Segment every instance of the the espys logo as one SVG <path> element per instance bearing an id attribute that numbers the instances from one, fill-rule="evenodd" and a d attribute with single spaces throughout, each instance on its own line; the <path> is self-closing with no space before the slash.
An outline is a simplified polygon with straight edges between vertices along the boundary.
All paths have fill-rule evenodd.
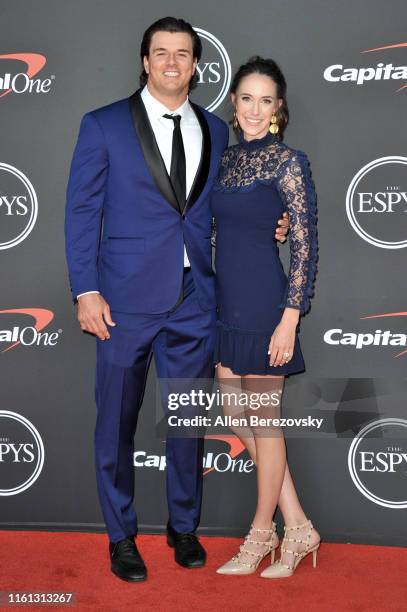
<path id="1" fill-rule="evenodd" d="M 31 232 L 36 222 L 38 211 L 38 203 L 36 194 L 32 184 L 25 174 L 18 169 L 8 164 L 0 162 L 1 189 L 0 190 L 0 250 L 12 248 L 22 242 Z"/>
<path id="2" fill-rule="evenodd" d="M 52 347 L 56 345 L 63 330 L 51 332 L 42 330 L 50 324 L 54 317 L 54 313 L 49 310 L 41 308 L 27 308 L 25 309 L 10 309 L 0 310 L 0 353 L 5 353 L 19 346 L 31 347 L 35 346 Z M 34 320 L 34 324 L 28 325 L 24 324 L 27 316 Z M 10 321 L 6 327 L 3 327 L 6 320 Z M 22 320 L 18 324 L 17 320 Z"/>
<path id="3" fill-rule="evenodd" d="M 376 504 L 387 508 L 400 509 L 407 509 L 407 420 L 396 418 L 385 418 L 373 422 L 364 427 L 353 440 L 348 453 L 348 466 L 351 477 L 356 487 L 367 499 Z"/>
<path id="4" fill-rule="evenodd" d="M 407 247 L 407 226 L 406 222 L 407 204 L 407 157 L 397 156 L 388 156 L 373 160 L 360 169 L 353 178 L 348 188 L 346 196 L 346 210 L 349 221 L 356 233 L 364 240 L 374 246 L 386 249 L 399 249 Z"/>
<path id="5" fill-rule="evenodd" d="M 216 452 L 206 452 L 203 460 L 204 476 L 214 471 L 222 473 L 225 472 L 233 472 L 248 473 L 252 472 L 254 468 L 254 462 L 250 459 L 245 460 L 236 458 L 246 449 L 244 445 L 235 435 L 206 435 L 204 440 L 212 440 L 219 443 L 224 443 L 228 447 L 226 451 Z M 133 459 L 133 465 L 136 467 L 154 468 L 163 472 L 166 468 L 166 459 L 165 455 L 159 455 L 149 454 L 144 451 L 139 450 L 134 452 Z"/>
<path id="6" fill-rule="evenodd" d="M 393 65 L 391 62 L 386 64 L 380 61 L 375 66 L 351 67 L 346 67 L 342 64 L 334 64 L 327 67 L 324 71 L 323 76 L 326 81 L 336 83 L 346 83 L 355 84 L 361 86 L 370 81 L 403 80 L 407 80 L 407 65 Z M 407 42 L 394 44 L 374 48 L 361 51 L 362 54 L 375 53 L 393 50 L 407 47 Z M 395 90 L 399 92 L 407 88 L 407 84 L 403 84 Z"/>
<path id="7" fill-rule="evenodd" d="M 223 44 L 212 34 L 200 28 L 194 27 L 201 40 L 202 46 L 202 57 L 197 66 L 199 101 L 201 105 L 211 112 L 220 106 L 228 92 L 231 80 L 231 64 L 229 56 Z"/>
<path id="8" fill-rule="evenodd" d="M 340 328 L 334 328 L 326 331 L 323 338 L 325 343 L 334 346 L 351 346 L 358 350 L 369 348 L 375 349 L 385 347 L 407 347 L 407 338 L 407 334 L 388 330 L 377 329 L 373 331 L 365 332 L 344 331 Z M 360 320 L 400 317 L 407 317 L 407 312 L 393 312 L 363 316 Z M 396 353 L 393 358 L 399 358 L 407 353 L 407 348 Z"/>
<path id="9" fill-rule="evenodd" d="M 42 69 L 46 63 L 46 57 L 41 54 L 35 53 L 14 53 L 12 54 L 0 55 L 0 71 L 0 98 L 1 98 L 13 92 L 17 94 L 44 94 L 49 92 L 55 76 L 55 74 L 46 79 L 34 78 Z M 24 64 L 24 71 L 21 70 L 21 64 Z"/>
<path id="10" fill-rule="evenodd" d="M 44 447 L 42 439 L 37 429 L 28 419 L 17 413 L 0 409 L 0 496 L 9 496 L 19 494 L 32 486 L 39 476 L 42 470 L 44 462 Z"/>

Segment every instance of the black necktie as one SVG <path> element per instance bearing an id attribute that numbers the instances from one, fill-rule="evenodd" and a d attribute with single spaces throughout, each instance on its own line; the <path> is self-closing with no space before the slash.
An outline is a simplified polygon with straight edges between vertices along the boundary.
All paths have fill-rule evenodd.
<path id="1" fill-rule="evenodd" d="M 180 125 L 181 119 L 181 115 L 173 115 L 165 114 L 164 117 L 173 120 L 174 124 L 172 144 L 172 151 L 170 173 L 170 178 L 182 213 L 186 204 L 186 166 L 185 153 Z"/>

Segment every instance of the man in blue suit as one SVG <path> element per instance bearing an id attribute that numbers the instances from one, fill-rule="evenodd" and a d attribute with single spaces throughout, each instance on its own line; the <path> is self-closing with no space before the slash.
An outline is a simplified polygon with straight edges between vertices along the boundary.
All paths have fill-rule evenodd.
<path id="1" fill-rule="evenodd" d="M 99 498 L 109 537 L 109 548 L 112 572 L 125 581 L 139 581 L 147 578 L 147 570 L 136 545 L 137 519 L 133 505 L 134 477 L 132 466 L 135 432 L 149 366 L 153 353 L 159 379 L 210 379 L 213 375 L 212 354 L 216 304 L 211 255 L 211 217 L 209 196 L 222 154 L 228 143 L 228 127 L 224 122 L 189 100 L 188 93 L 195 83 L 197 66 L 202 49 L 199 37 L 187 22 L 169 17 L 156 22 L 146 30 L 141 46 L 143 72 L 140 78 L 141 89 L 130 97 L 86 114 L 83 118 L 72 162 L 67 192 L 66 223 L 66 250 L 72 294 L 78 305 L 78 319 L 82 329 L 97 335 L 95 460 Z M 167 541 L 175 550 L 175 560 L 185 568 L 204 566 L 206 553 L 195 534 L 199 521 L 201 509 L 203 441 L 200 437 L 168 437 L 166 445 L 168 510 Z M 285 228 L 278 239 L 284 239 Z"/>

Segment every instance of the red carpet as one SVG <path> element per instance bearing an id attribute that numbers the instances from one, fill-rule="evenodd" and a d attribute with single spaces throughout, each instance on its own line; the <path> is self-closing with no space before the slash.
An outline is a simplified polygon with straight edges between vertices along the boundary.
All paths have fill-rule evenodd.
<path id="1" fill-rule="evenodd" d="M 70 606 L 12 606 L 7 609 L 31 610 L 60 609 L 84 611 L 91 610 L 114 612 L 124 610 L 169 612 L 196 611 L 215 612 L 232 611 L 253 612 L 269 610 L 283 612 L 362 612 L 405 612 L 407 608 L 407 550 L 402 548 L 322 543 L 318 556 L 318 566 L 313 570 L 311 555 L 304 560 L 293 577 L 274 581 L 260 578 L 258 573 L 244 577 L 220 576 L 214 570 L 237 551 L 240 540 L 229 538 L 200 538 L 209 553 L 206 568 L 193 570 L 182 569 L 173 562 L 173 551 L 169 549 L 163 536 L 139 536 L 138 543 L 150 573 L 147 582 L 132 584 L 121 581 L 110 573 L 107 549 L 107 536 L 93 534 L 1 531 L 0 536 L 0 591 L 74 592 L 77 604 Z M 267 567 L 268 560 L 261 563 L 261 568 Z"/>

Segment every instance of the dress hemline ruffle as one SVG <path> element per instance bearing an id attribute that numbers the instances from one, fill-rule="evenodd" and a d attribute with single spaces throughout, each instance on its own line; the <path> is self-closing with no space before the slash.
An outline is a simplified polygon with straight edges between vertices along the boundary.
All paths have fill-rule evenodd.
<path id="1" fill-rule="evenodd" d="M 283 376 L 305 372 L 305 366 L 297 333 L 294 348 L 294 354 L 289 363 L 282 366 L 269 366 L 268 348 L 272 331 L 268 332 L 241 329 L 226 324 L 218 320 L 216 324 L 216 332 L 214 358 L 214 364 L 221 363 L 223 367 L 228 367 L 235 375 L 257 375 L 261 376 L 268 375 Z"/>

